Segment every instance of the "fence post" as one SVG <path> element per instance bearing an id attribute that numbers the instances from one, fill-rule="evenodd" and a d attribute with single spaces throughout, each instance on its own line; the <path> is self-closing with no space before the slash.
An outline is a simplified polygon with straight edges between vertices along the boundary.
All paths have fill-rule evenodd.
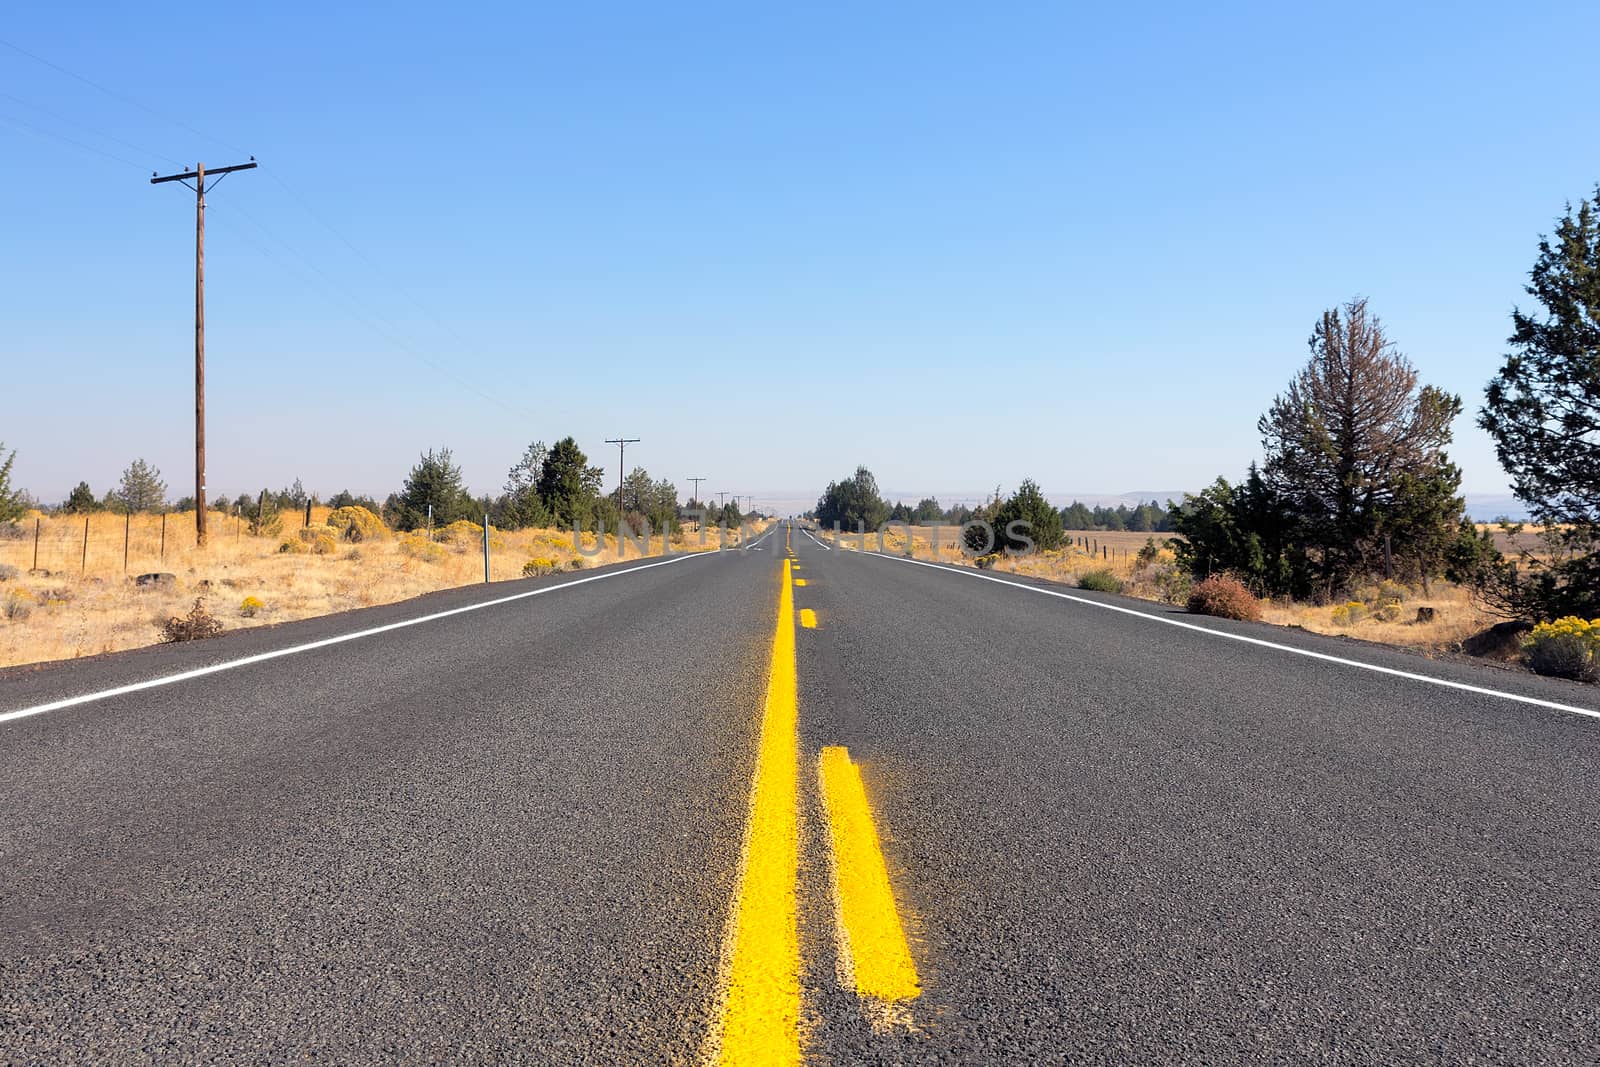
<path id="1" fill-rule="evenodd" d="M 305 517 L 304 526 L 308 528 L 311 523 L 312 513 L 312 503 L 308 498 L 305 508 Z"/>
<path id="2" fill-rule="evenodd" d="M 124 573 L 128 571 L 129 553 L 129 546 L 131 534 L 131 506 L 125 513 L 125 530 Z"/>
<path id="3" fill-rule="evenodd" d="M 38 554 L 40 535 L 40 528 L 42 520 L 40 517 L 36 517 L 36 526 L 33 557 L 33 565 L 32 570 L 38 571 Z"/>
<path id="4" fill-rule="evenodd" d="M 490 556 L 489 533 L 489 514 L 483 513 L 483 546 L 484 568 L 484 583 L 490 583 Z"/>
<path id="5" fill-rule="evenodd" d="M 427 536 L 430 543 L 432 542 L 433 522 L 433 509 L 431 503 L 427 505 Z"/>
<path id="6" fill-rule="evenodd" d="M 90 519 L 86 513 L 84 524 L 84 533 L 80 574 L 86 573 L 86 561 Z"/>
<path id="7" fill-rule="evenodd" d="M 164 564 L 165 546 L 165 532 L 167 515 L 164 511 L 161 516 L 160 557 Z"/>

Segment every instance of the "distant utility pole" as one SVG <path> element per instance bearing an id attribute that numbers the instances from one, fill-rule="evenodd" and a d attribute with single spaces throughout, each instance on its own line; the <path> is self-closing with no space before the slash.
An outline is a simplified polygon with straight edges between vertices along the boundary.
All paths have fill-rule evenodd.
<path id="1" fill-rule="evenodd" d="M 726 498 L 729 494 L 725 491 L 719 491 L 719 508 L 725 508 L 726 504 Z"/>
<path id="2" fill-rule="evenodd" d="M 197 545 L 204 548 L 207 541 L 207 498 L 205 456 L 205 335 L 204 312 L 204 246 L 205 194 L 229 173 L 257 168 L 253 155 L 248 163 L 212 169 L 209 173 L 202 162 L 194 170 L 166 176 L 152 176 L 151 185 L 177 181 L 196 192 L 195 316 L 195 383 L 196 523 Z M 210 185 L 205 184 L 208 176 L 212 178 Z"/>
<path id="3" fill-rule="evenodd" d="M 694 485 L 694 490 L 692 498 L 694 502 L 699 503 L 699 492 L 698 487 L 700 483 L 709 479 L 705 477 L 694 477 L 685 479 L 691 481 Z"/>
<path id="4" fill-rule="evenodd" d="M 641 439 L 629 439 L 620 437 L 616 439 L 606 439 L 605 443 L 619 445 L 619 475 L 618 504 L 619 510 L 625 506 L 623 499 L 624 459 L 626 445 L 630 443 L 638 443 Z"/>

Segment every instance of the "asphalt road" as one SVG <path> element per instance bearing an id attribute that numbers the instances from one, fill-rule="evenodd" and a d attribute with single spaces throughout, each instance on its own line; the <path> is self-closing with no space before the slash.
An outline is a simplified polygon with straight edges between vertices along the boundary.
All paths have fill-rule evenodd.
<path id="1" fill-rule="evenodd" d="M 463 590 L 397 606 L 0 676 L 0 1055 L 5 1063 L 701 1063 L 720 1051 L 734 908 L 751 881 L 741 868 L 771 723 L 769 677 L 787 541 L 794 556 L 792 601 L 816 626 L 796 626 L 799 1046 L 806 1063 L 1600 1063 L 1596 962 L 1600 941 L 1600 720 L 1495 693 L 1600 711 L 1595 690 L 1255 625 L 1200 620 L 1104 594 L 1069 600 L 951 570 L 830 550 L 780 527 L 755 550 Z M 859 767 L 921 993 L 891 1010 L 860 995 L 843 963 L 839 877 L 816 767 L 823 746 L 846 746 Z M 4 714 L 122 687 L 131 690 L 8 721 Z M 1316 653 L 1496 692 L 1452 688 L 1297 652 Z M 441 615 L 346 641 L 348 634 Z"/>

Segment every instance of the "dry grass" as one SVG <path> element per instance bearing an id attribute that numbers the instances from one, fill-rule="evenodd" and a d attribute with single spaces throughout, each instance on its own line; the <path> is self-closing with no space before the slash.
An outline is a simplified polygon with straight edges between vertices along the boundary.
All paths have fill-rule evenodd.
<path id="1" fill-rule="evenodd" d="M 1017 557 L 1001 557 L 995 564 L 995 570 L 1075 584 L 1082 574 L 1091 570 L 1108 569 L 1124 579 L 1132 578 L 1138 551 L 1153 536 L 1158 545 L 1165 542 L 1167 534 L 1115 533 L 1068 534 L 1072 543 L 1060 549 Z M 972 559 L 963 553 L 959 538 L 959 528 L 953 525 L 910 527 L 914 558 L 971 565 Z M 883 537 L 870 533 L 865 538 L 867 551 L 905 552 L 906 538 L 904 529 L 894 528 L 884 532 Z M 839 536 L 837 543 L 846 551 L 859 550 L 862 542 L 858 535 L 845 533 Z M 818 533 L 832 544 L 834 540 L 831 530 Z M 1088 546 L 1076 544 L 1080 536 L 1089 538 Z"/>
<path id="2" fill-rule="evenodd" d="M 1334 607 L 1280 601 L 1262 602 L 1262 620 L 1275 624 L 1433 652 L 1454 650 L 1464 640 L 1501 620 L 1478 605 L 1465 589 L 1439 581 L 1426 596 L 1408 592 L 1397 618 L 1384 621 L 1368 612 L 1356 622 L 1336 622 Z M 1164 598 L 1158 575 L 1173 567 L 1172 550 L 1163 548 L 1152 566 L 1142 568 L 1137 565 L 1137 554 L 1152 536 L 1162 546 L 1171 535 L 1126 532 L 1092 533 L 1067 533 L 1073 543 L 1059 550 L 1012 558 L 1004 556 L 993 565 L 995 571 L 1048 579 L 1075 587 L 1086 572 L 1107 569 L 1126 583 L 1126 593 L 1153 601 Z M 939 552 L 934 552 L 934 529 L 927 527 L 912 527 L 913 557 L 971 566 L 975 561 L 961 552 L 956 526 L 940 526 L 937 533 Z M 903 529 L 886 531 L 883 551 L 904 553 L 906 541 Z M 861 549 L 857 534 L 842 535 L 836 543 L 830 530 L 818 535 L 848 551 Z M 1418 608 L 1434 608 L 1432 622 L 1417 622 Z M 879 536 L 870 533 L 866 540 L 867 551 L 879 550 Z M 1088 537 L 1088 546 L 1078 542 Z"/>
<path id="3" fill-rule="evenodd" d="M 124 518 L 102 513 L 88 518 L 88 551 L 84 554 L 85 518 L 28 516 L 21 524 L 22 539 L 0 539 L 0 574 L 13 567 L 17 575 L 0 583 L 0 667 L 84 656 L 153 644 L 160 639 L 157 627 L 170 616 L 187 613 L 197 597 L 231 630 L 404 600 L 430 591 L 483 582 L 482 532 L 463 531 L 451 541 L 436 530 L 437 544 L 396 534 L 356 544 L 339 541 L 331 554 L 279 552 L 283 541 L 299 542 L 304 513 L 286 516 L 276 536 L 251 536 L 247 522 L 213 512 L 209 520 L 211 544 L 203 551 L 194 546 L 194 513 L 167 516 L 164 547 L 160 516 L 134 516 L 127 530 L 127 564 L 124 568 Z M 598 545 L 592 532 L 583 536 L 586 557 L 574 550 L 571 532 L 551 530 L 491 531 L 491 577 L 497 581 L 522 577 L 524 564 L 538 556 L 569 570 L 579 558 L 588 568 L 640 555 L 632 541 L 619 550 L 614 534 Z M 704 545 L 692 527 L 672 540 L 673 552 L 716 549 L 717 531 L 708 531 Z M 142 588 L 133 579 L 143 573 L 169 573 L 176 578 L 170 585 Z M 312 525 L 324 524 L 329 508 L 313 509 Z M 651 539 L 650 554 L 662 554 L 660 536 Z M 38 522 L 37 570 L 34 536 Z"/>

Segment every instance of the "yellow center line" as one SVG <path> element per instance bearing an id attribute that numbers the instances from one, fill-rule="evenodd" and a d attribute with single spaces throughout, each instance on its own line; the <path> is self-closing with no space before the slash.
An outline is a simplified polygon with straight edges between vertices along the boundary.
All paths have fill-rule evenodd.
<path id="1" fill-rule="evenodd" d="M 814 629 L 817 627 L 817 617 L 815 611 L 809 608 L 800 609 L 800 624 L 803 628 Z"/>
<path id="2" fill-rule="evenodd" d="M 796 1065 L 801 1061 L 799 1026 L 800 994 L 796 894 L 798 851 L 797 812 L 798 763 L 795 637 L 791 563 L 785 558 L 759 748 L 731 930 L 731 946 L 721 1018 L 719 1063 L 724 1064 Z"/>
<path id="3" fill-rule="evenodd" d="M 842 955 L 846 955 L 858 994 L 889 1002 L 910 1000 L 920 995 L 919 981 L 890 886 L 887 869 L 859 770 L 842 746 L 823 747 L 819 759 L 819 779 L 828 816 L 835 866 Z"/>
<path id="4" fill-rule="evenodd" d="M 803 587 L 808 584 L 806 579 L 796 578 L 794 580 L 794 585 L 798 587 Z"/>

